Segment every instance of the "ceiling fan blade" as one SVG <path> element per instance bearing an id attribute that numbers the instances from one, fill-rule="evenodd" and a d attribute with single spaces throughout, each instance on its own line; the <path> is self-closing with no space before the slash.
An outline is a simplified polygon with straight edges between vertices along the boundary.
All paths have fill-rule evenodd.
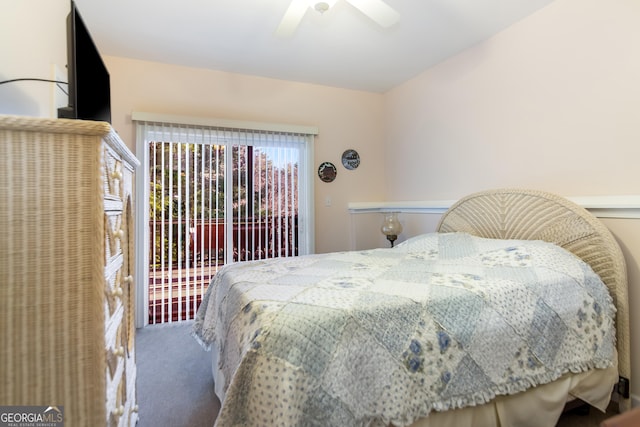
<path id="1" fill-rule="evenodd" d="M 276 31 L 277 36 L 286 37 L 290 36 L 294 33 L 309 7 L 309 0 L 292 0 L 292 1 Z"/>
<path id="2" fill-rule="evenodd" d="M 400 14 L 394 9 L 381 0 L 347 0 L 351 5 L 358 9 L 364 14 L 383 27 L 388 27 L 398 22 L 400 18 Z"/>

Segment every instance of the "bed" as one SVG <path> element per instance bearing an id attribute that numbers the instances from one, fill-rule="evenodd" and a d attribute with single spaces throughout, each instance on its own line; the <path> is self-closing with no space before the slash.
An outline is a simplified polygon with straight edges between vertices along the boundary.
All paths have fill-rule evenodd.
<path id="1" fill-rule="evenodd" d="M 623 411 L 629 407 L 628 393 L 615 394 L 630 378 L 629 331 L 626 271 L 622 252 L 609 230 L 586 210 L 557 195 L 532 190 L 500 189 L 475 193 L 458 201 L 442 216 L 436 232 L 413 237 L 393 248 L 322 254 L 230 264 L 217 273 L 206 292 L 194 323 L 193 336 L 207 349 L 212 350 L 212 368 L 221 408 L 215 425 L 459 426 L 554 426 L 567 402 L 578 399 L 604 411 L 613 392 Z"/>

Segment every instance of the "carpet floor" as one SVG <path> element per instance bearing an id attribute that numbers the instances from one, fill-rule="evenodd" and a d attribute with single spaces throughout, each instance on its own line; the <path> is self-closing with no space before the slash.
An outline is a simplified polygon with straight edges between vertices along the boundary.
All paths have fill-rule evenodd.
<path id="1" fill-rule="evenodd" d="M 220 406 L 214 391 L 213 379 L 211 373 L 211 356 L 190 336 L 192 322 L 180 322 L 170 324 L 154 325 L 138 329 L 136 335 L 137 381 L 137 395 L 139 410 L 139 418 L 138 427 L 212 427 Z"/>
<path id="2" fill-rule="evenodd" d="M 214 393 L 214 387 L 211 371 L 210 353 L 205 351 L 191 336 L 191 322 L 180 322 L 171 324 L 149 326 L 138 330 L 136 336 L 137 378 L 137 394 L 139 409 L 139 418 L 138 427 L 212 427 L 220 407 L 220 403 Z M 605 414 L 592 408 L 587 416 L 576 411 L 564 414 L 556 427 L 598 427 L 603 420 L 615 414 L 612 408 Z"/>

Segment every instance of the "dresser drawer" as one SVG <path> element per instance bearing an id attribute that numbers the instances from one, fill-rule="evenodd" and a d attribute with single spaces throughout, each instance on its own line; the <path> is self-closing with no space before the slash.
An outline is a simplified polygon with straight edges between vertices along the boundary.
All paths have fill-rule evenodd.
<path id="1" fill-rule="evenodd" d="M 108 147 L 105 145 L 103 155 L 104 169 L 103 167 L 104 194 L 106 199 L 113 199 L 122 200 L 124 187 L 124 174 L 125 172 L 123 163 L 120 157 Z"/>
<path id="2" fill-rule="evenodd" d="M 123 250 L 122 242 L 127 240 L 126 226 L 123 222 L 122 212 L 118 211 L 110 211 L 105 214 L 104 224 L 105 228 L 105 267 L 117 256 L 122 254 Z"/>
<path id="3" fill-rule="evenodd" d="M 106 372 L 106 408 L 108 425 L 119 425 L 119 421 L 124 413 L 124 402 L 126 399 L 127 375 L 127 353 L 125 348 L 122 344 L 122 336 L 124 325 L 120 322 L 111 326 L 115 326 L 115 331 L 108 341 L 106 352 L 107 371 Z M 122 319 L 121 315 L 122 311 L 119 311 L 119 318 Z"/>
<path id="4" fill-rule="evenodd" d="M 125 292 L 128 288 L 124 286 L 126 284 L 126 280 L 132 280 L 124 275 L 123 266 L 123 256 L 118 256 L 105 268 L 105 287 L 104 291 L 105 295 L 104 301 L 105 317 L 106 326 L 109 324 L 116 311 L 124 305 Z M 108 326 L 105 327 L 107 330 Z"/>
<path id="5" fill-rule="evenodd" d="M 126 319 L 127 314 L 126 309 L 118 309 L 110 321 L 105 335 L 106 341 L 106 359 L 107 363 L 106 382 L 106 405 L 108 426 L 129 426 L 132 419 L 137 421 L 137 407 L 135 403 L 135 380 L 136 370 L 133 349 L 129 347 L 129 331 Z"/>
<path id="6" fill-rule="evenodd" d="M 124 331 L 123 314 L 124 310 L 120 307 L 111 319 L 110 323 L 106 325 L 105 338 L 105 353 L 107 364 L 106 381 L 107 379 L 107 390 L 111 389 L 110 384 L 118 381 L 117 379 L 124 368 L 127 352 L 123 342 L 123 333 L 127 333 Z"/>

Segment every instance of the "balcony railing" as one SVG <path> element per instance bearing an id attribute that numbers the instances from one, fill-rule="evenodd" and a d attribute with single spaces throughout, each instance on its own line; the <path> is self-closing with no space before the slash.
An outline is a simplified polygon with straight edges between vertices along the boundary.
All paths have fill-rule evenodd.
<path id="1" fill-rule="evenodd" d="M 208 284 L 219 268 L 226 262 L 244 261 L 298 255 L 298 216 L 283 216 L 264 220 L 249 220 L 232 223 L 231 242 L 227 239 L 226 222 L 213 220 L 209 221 L 149 221 L 151 239 L 150 252 L 149 297 L 149 323 L 156 323 L 192 319 Z M 230 256 L 225 257 L 227 250 L 231 251 Z"/>

